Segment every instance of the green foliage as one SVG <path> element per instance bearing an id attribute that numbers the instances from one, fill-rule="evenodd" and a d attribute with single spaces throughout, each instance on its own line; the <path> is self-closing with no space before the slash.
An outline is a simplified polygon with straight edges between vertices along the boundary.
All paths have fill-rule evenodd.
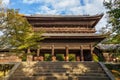
<path id="1" fill-rule="evenodd" d="M 56 59 L 59 61 L 64 61 L 64 54 L 56 54 Z"/>
<path id="2" fill-rule="evenodd" d="M 108 69 L 112 70 L 116 70 L 120 72 L 120 64 L 105 64 Z"/>
<path id="3" fill-rule="evenodd" d="M 69 61 L 76 61 L 76 59 L 75 54 L 69 54 Z"/>
<path id="4" fill-rule="evenodd" d="M 4 24 L 3 24 L 5 20 L 5 13 L 4 15 L 5 10 L 3 9 L 1 4 L 2 2 L 0 0 L 0 28 L 2 28 Z"/>
<path id="5" fill-rule="evenodd" d="M 111 70 L 111 71 L 116 78 L 119 78 L 120 78 L 120 64 L 105 64 L 108 69 Z M 119 80 L 120 79 L 118 79 L 118 80 Z"/>
<path id="6" fill-rule="evenodd" d="M 27 56 L 26 55 L 21 57 L 22 61 L 27 61 Z"/>
<path id="7" fill-rule="evenodd" d="M 120 0 L 111 0 L 108 2 L 104 2 L 104 4 L 106 8 L 107 9 L 108 9 L 107 13 L 109 18 L 108 21 L 110 23 L 108 23 L 111 27 L 112 25 L 112 32 L 113 30 L 112 34 L 113 35 L 109 38 L 108 43 L 118 43 L 116 44 L 120 43 Z M 114 33 L 116 34 L 113 34 Z"/>
<path id="8" fill-rule="evenodd" d="M 51 54 L 45 54 L 45 61 L 51 61 Z"/>
<path id="9" fill-rule="evenodd" d="M 93 56 L 93 61 L 98 62 L 99 62 L 99 59 L 97 55 L 95 54 L 91 55 Z"/>
<path id="10" fill-rule="evenodd" d="M 120 60 L 120 50 L 116 48 L 117 49 L 113 51 L 115 52 L 111 55 L 115 58 L 119 58 Z"/>
<path id="11" fill-rule="evenodd" d="M 120 42 L 120 35 L 115 35 L 112 37 L 113 38 L 108 41 L 110 43 L 111 42 L 115 44 L 119 44 Z"/>
<path id="12" fill-rule="evenodd" d="M 32 27 L 28 22 L 26 19 L 26 18 L 19 14 L 17 10 L 12 9 L 8 9 L 5 14 L 7 15 L 6 18 L 5 23 L 4 21 L 4 26 L 2 26 L 3 37 L 2 35 L 1 37 L 1 41 L 0 39 L 1 43 L 0 44 L 4 45 L 5 48 L 15 49 L 17 50 L 21 50 L 36 46 L 37 46 L 39 41 L 44 38 L 41 37 L 42 32 L 41 31 L 36 33 L 36 31 L 35 33 Z"/>
<path id="13" fill-rule="evenodd" d="M 107 9 L 108 9 L 107 13 L 109 18 L 108 19 L 108 25 L 109 23 L 112 27 L 112 36 L 111 34 L 106 43 L 119 44 L 120 44 L 120 0 L 111 0 L 108 2 L 104 2 L 104 4 L 106 8 Z M 120 51 L 118 48 L 116 48 L 114 54 L 116 54 L 117 53 L 117 56 L 114 55 L 115 57 L 120 56 L 120 53 L 118 53 Z"/>
<path id="14" fill-rule="evenodd" d="M 8 64 L 0 64 L 0 71 L 2 71 L 6 70 L 7 71 L 9 70 L 14 66 L 11 64 L 12 65 Z"/>
<path id="15" fill-rule="evenodd" d="M 56 54 L 56 57 L 57 61 L 64 61 L 64 54 Z M 69 61 L 76 61 L 76 58 L 74 54 L 69 54 Z M 51 56 L 52 58 L 51 54 L 45 54 L 45 61 L 51 61 Z"/>
<path id="16" fill-rule="evenodd" d="M 17 55 L 21 60 L 22 58 L 22 61 L 26 61 L 27 59 L 27 54 L 23 52 L 21 53 L 18 52 Z M 19 54 L 18 55 L 18 53 L 19 53 Z"/>
<path id="17" fill-rule="evenodd" d="M 13 69 L 11 68 L 15 65 L 11 64 L 0 64 L 0 72 L 3 72 L 3 76 L 6 76 L 6 72 L 7 72 L 11 69 Z"/>

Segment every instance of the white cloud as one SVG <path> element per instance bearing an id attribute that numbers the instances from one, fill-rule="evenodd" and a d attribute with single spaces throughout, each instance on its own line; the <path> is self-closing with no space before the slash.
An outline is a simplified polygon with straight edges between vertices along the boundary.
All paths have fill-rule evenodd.
<path id="1" fill-rule="evenodd" d="M 9 5 L 10 1 L 10 0 L 0 0 L 1 1 L 2 1 L 2 5 L 3 7 L 7 7 Z"/>
<path id="2" fill-rule="evenodd" d="M 80 5 L 80 1 L 78 0 L 59 0 L 59 2 L 58 0 L 56 4 L 52 4 L 55 9 L 58 9 L 61 8 L 59 9 L 63 8 L 61 9 L 67 8 L 68 9 L 74 7 L 78 7 Z"/>
<path id="3" fill-rule="evenodd" d="M 25 3 L 43 3 L 43 5 L 40 4 L 39 7 L 39 9 L 37 13 L 46 14 L 62 14 L 60 13 L 64 11 L 66 15 L 68 11 L 69 12 L 71 12 L 68 14 L 76 15 L 91 14 L 91 15 L 103 13 L 105 12 L 105 9 L 103 5 L 103 0 L 91 0 L 93 1 L 89 0 L 83 0 L 84 5 L 83 6 L 80 2 L 80 0 L 31 0 L 27 1 L 29 0 L 23 0 L 27 2 Z M 43 9 L 43 6 L 45 6 L 49 8 L 48 12 L 46 9 Z M 54 10 L 54 13 L 49 13 L 52 12 L 53 12 Z M 46 13 L 41 13 L 41 12 L 45 12 Z"/>
<path id="4" fill-rule="evenodd" d="M 90 0 L 84 0 L 85 5 L 83 6 L 82 7 L 83 10 L 85 10 L 85 13 L 88 14 L 94 15 L 97 14 L 104 13 L 105 9 L 103 5 L 103 0 L 92 0 L 90 3 Z"/>
<path id="5" fill-rule="evenodd" d="M 23 3 L 27 3 L 29 4 L 36 3 L 37 3 L 41 0 L 23 0 Z"/>

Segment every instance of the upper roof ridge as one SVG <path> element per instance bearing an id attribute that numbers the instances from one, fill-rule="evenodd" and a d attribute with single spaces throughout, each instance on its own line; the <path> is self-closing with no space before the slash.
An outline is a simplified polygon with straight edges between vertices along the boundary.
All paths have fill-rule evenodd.
<path id="1" fill-rule="evenodd" d="M 104 14 L 102 12 L 101 14 L 91 15 L 87 14 L 81 15 L 53 15 L 47 14 L 48 15 L 39 14 L 34 14 L 29 16 L 32 17 L 90 17 L 103 16 Z"/>

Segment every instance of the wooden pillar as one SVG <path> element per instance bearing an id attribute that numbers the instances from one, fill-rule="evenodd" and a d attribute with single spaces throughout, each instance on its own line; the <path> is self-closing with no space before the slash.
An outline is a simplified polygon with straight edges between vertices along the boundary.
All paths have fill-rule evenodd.
<path id="1" fill-rule="evenodd" d="M 92 62 L 93 60 L 93 46 L 94 45 L 90 44 L 90 51 Z"/>
<path id="2" fill-rule="evenodd" d="M 82 61 L 84 61 L 84 58 L 82 45 L 81 44 L 80 48 L 81 60 Z"/>
<path id="3" fill-rule="evenodd" d="M 76 61 L 80 61 L 80 56 L 77 55 L 76 57 Z"/>
<path id="4" fill-rule="evenodd" d="M 27 51 L 28 54 L 31 53 L 30 48 L 28 48 Z"/>
<path id="5" fill-rule="evenodd" d="M 51 55 L 52 55 L 51 59 L 52 61 L 56 61 L 56 58 L 54 52 L 54 45 L 51 46 L 52 51 Z"/>
<path id="6" fill-rule="evenodd" d="M 51 55 L 54 56 L 54 45 L 51 46 L 52 51 Z"/>
<path id="7" fill-rule="evenodd" d="M 37 48 L 37 58 L 36 56 L 37 59 L 36 60 L 40 61 L 41 57 L 40 59 L 40 48 Z"/>
<path id="8" fill-rule="evenodd" d="M 69 48 L 67 44 L 66 46 L 66 50 L 65 61 L 69 61 Z"/>
<path id="9" fill-rule="evenodd" d="M 27 57 L 27 61 L 32 61 L 32 57 L 34 56 L 30 55 L 31 52 L 29 47 L 27 50 L 27 55 L 28 53 Z"/>
<path id="10" fill-rule="evenodd" d="M 40 55 L 40 48 L 38 48 L 37 51 L 37 57 L 41 56 Z"/>

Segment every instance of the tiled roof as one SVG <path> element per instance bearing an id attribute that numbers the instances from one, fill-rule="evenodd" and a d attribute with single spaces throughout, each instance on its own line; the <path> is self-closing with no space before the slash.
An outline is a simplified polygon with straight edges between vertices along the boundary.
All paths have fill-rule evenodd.
<path id="1" fill-rule="evenodd" d="M 119 48 L 120 50 L 120 44 L 98 44 L 97 47 L 98 48 L 102 50 L 109 50 L 107 51 L 112 50 L 113 50 L 117 48 L 118 49 Z"/>

